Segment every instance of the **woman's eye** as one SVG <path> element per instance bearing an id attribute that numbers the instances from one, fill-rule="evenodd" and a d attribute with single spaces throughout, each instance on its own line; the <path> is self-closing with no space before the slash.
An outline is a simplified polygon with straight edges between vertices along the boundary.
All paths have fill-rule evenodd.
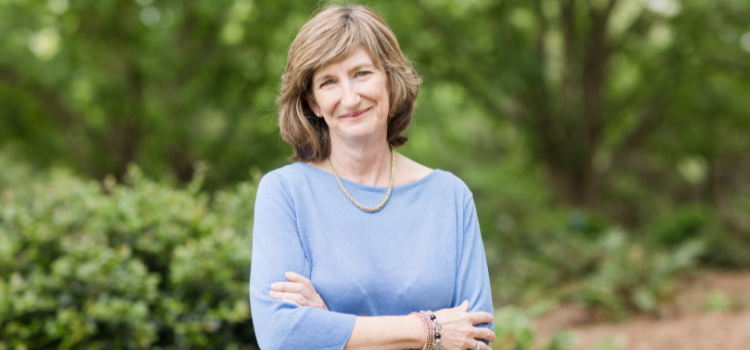
<path id="1" fill-rule="evenodd" d="M 357 77 L 361 77 L 366 75 L 370 73 L 367 71 L 359 71 L 361 72 L 357 72 L 356 75 Z"/>
<path id="2" fill-rule="evenodd" d="M 321 85 L 321 87 L 333 84 L 333 81 L 332 80 L 328 80 L 324 82 Z"/>

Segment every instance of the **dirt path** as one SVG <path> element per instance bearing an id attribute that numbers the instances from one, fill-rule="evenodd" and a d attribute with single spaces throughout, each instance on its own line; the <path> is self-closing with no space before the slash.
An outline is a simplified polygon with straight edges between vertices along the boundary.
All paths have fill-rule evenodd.
<path id="1" fill-rule="evenodd" d="M 704 350 L 708 349 L 735 350 L 750 350 L 750 272 L 734 273 L 710 274 L 679 285 L 682 291 L 673 307 L 665 311 L 665 316 L 659 319 L 644 317 L 637 317 L 627 322 L 617 324 L 587 323 L 585 311 L 572 306 L 564 306 L 546 315 L 536 322 L 535 327 L 543 342 L 556 330 L 567 330 L 573 333 L 578 340 L 578 350 L 590 349 L 600 342 L 610 339 L 620 345 L 620 349 L 627 350 Z"/>

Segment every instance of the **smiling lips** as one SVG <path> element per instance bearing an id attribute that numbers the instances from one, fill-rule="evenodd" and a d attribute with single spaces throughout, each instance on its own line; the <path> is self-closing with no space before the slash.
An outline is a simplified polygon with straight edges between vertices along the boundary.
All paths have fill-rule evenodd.
<path id="1" fill-rule="evenodd" d="M 360 116 L 370 110 L 373 107 L 369 108 L 351 113 L 345 114 L 340 116 L 340 118 L 344 119 L 349 118 L 355 118 Z"/>

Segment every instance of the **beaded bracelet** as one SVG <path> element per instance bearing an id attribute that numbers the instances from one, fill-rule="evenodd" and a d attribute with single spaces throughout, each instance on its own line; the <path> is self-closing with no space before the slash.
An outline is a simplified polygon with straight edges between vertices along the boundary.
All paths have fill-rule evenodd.
<path id="1" fill-rule="evenodd" d="M 427 316 L 421 313 L 413 312 L 412 311 L 411 315 L 415 315 L 422 322 L 425 332 L 425 344 L 422 350 L 428 350 L 433 348 L 433 342 L 435 331 L 431 324 L 433 322 L 429 322 Z"/>
<path id="2" fill-rule="evenodd" d="M 434 349 L 435 345 L 435 337 L 436 331 L 433 325 L 433 324 L 434 323 L 429 320 L 428 316 L 424 316 L 425 320 L 428 325 L 428 326 L 430 333 L 430 343 L 428 349 Z"/>
<path id="3" fill-rule="evenodd" d="M 428 317 L 433 322 L 431 322 L 434 339 L 433 350 L 442 350 L 441 335 L 440 333 L 441 329 L 441 325 L 432 311 L 428 310 L 429 311 L 421 311 L 420 313 Z"/>

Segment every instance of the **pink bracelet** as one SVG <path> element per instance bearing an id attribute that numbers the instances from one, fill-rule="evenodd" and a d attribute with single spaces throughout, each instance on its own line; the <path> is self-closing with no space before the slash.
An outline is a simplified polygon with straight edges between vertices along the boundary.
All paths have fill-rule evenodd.
<path id="1" fill-rule="evenodd" d="M 434 350 L 442 350 L 441 335 L 440 333 L 441 329 L 441 325 L 432 311 L 428 310 L 419 312 L 431 321 L 427 321 L 430 325 L 433 341 L 433 346 L 432 344 Z"/>
<path id="2" fill-rule="evenodd" d="M 422 350 L 428 350 L 433 348 L 433 344 L 432 340 L 434 339 L 435 331 L 432 326 L 432 322 L 428 321 L 428 317 L 421 313 L 413 312 L 412 311 L 411 315 L 415 315 L 422 322 L 425 332 L 425 344 Z"/>

